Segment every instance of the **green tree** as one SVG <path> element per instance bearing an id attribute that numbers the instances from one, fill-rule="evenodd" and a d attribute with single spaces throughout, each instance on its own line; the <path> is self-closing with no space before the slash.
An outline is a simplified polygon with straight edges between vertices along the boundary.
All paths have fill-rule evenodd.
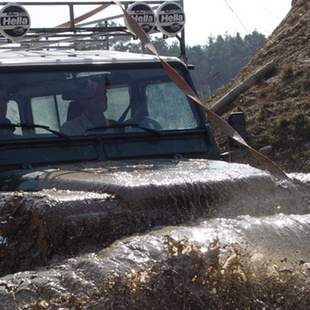
<path id="1" fill-rule="evenodd" d="M 216 89 L 224 85 L 237 75 L 240 71 L 249 61 L 257 49 L 262 46 L 265 40 L 265 36 L 255 31 L 242 38 L 238 32 L 234 37 L 227 34 L 214 37 L 209 37 L 205 45 L 187 46 L 186 50 L 189 63 L 194 65 L 196 70 L 192 71 L 192 76 L 198 92 L 200 96 L 206 99 L 212 95 Z M 138 53 L 144 52 L 149 53 L 147 50 L 143 51 L 139 40 L 128 40 L 128 37 L 114 37 L 109 40 L 109 47 L 114 50 Z M 168 44 L 166 40 L 161 37 L 154 37 L 152 40 L 160 55 L 169 56 L 174 56 L 178 57 L 180 53 L 178 42 L 174 41 L 172 44 Z M 84 45 L 82 49 L 104 49 L 108 44 L 98 43 Z M 110 24 L 111 27 L 117 24 Z"/>

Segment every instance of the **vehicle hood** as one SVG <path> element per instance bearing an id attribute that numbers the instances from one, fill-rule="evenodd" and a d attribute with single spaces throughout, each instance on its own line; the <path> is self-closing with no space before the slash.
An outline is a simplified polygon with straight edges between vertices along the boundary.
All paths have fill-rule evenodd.
<path id="1" fill-rule="evenodd" d="M 72 197 L 72 193 L 84 193 L 107 194 L 113 197 L 119 201 L 131 203 L 137 202 L 146 204 L 146 200 L 152 204 L 158 201 L 173 201 L 178 204 L 182 205 L 182 200 L 199 202 L 200 196 L 204 201 L 212 198 L 212 203 L 225 203 L 227 208 L 233 208 L 236 202 L 246 208 L 259 208 L 263 199 L 267 199 L 264 204 L 268 207 L 275 204 L 274 199 L 278 197 L 277 201 L 290 201 L 289 192 L 282 189 L 269 174 L 247 165 L 200 159 L 180 160 L 157 160 L 85 163 L 73 164 L 20 172 L 2 182 L 2 187 L 16 185 L 16 190 L 30 191 L 35 192 L 53 191 L 53 196 L 61 195 L 65 192 L 68 197 Z"/>
<path id="2" fill-rule="evenodd" d="M 177 187 L 186 184 L 206 184 L 224 182 L 252 178 L 270 178 L 267 174 L 259 170 L 246 165 L 234 164 L 230 164 L 221 161 L 201 160 L 157 160 L 110 162 L 84 163 L 74 164 L 31 170 L 18 171 L 5 178 L 2 183 L 11 189 L 15 186 L 17 190 L 32 191 L 38 191 L 48 189 L 108 193 L 122 195 L 129 195 L 144 192 L 151 188 L 154 190 L 157 189 Z"/>

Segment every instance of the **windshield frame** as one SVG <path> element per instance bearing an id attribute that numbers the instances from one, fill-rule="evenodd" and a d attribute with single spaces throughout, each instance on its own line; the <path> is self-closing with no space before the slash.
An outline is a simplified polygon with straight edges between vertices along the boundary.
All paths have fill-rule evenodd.
<path id="1" fill-rule="evenodd" d="M 92 64 L 68 64 L 46 65 L 38 65 L 32 66 L 28 65 L 18 66 L 8 66 L 10 67 L 0 66 L 0 73 L 25 73 L 48 72 L 46 71 L 55 72 L 93 72 L 113 70 L 148 69 L 163 69 L 162 65 L 158 62 L 137 62 L 135 63 L 130 63 L 100 64 L 96 63 Z M 206 116 L 202 109 L 194 102 L 190 99 L 191 103 L 190 106 L 197 118 L 198 127 L 189 129 L 162 130 L 160 135 L 166 135 L 170 136 L 179 135 L 184 135 L 184 133 L 201 132 L 207 122 Z M 83 135 L 70 136 L 70 139 L 76 141 L 81 140 L 85 141 L 86 140 L 100 137 L 102 139 L 117 137 L 140 137 L 141 135 L 152 136 L 147 132 L 140 132 L 121 132 L 111 133 L 99 132 Z M 62 138 L 52 135 L 49 137 L 37 137 L 29 139 L 28 138 L 14 139 L 14 143 L 19 144 L 50 141 L 58 141 Z M 176 61 L 168 63 L 173 66 L 173 67 L 181 71 L 183 77 L 190 85 L 194 90 L 194 86 L 188 68 L 181 62 Z M 10 145 L 11 143 L 5 140 L 1 140 L 0 145 Z"/>

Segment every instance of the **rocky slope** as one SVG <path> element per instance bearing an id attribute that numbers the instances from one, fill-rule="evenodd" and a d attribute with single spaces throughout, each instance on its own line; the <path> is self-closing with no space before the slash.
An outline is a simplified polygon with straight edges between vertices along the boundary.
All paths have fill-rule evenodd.
<path id="1" fill-rule="evenodd" d="M 250 134 L 249 141 L 256 149 L 261 149 L 284 169 L 288 171 L 295 171 L 310 172 L 310 52 L 310 0 L 293 0 L 290 12 L 267 40 L 265 45 L 257 52 L 249 63 L 231 83 L 218 91 L 212 99 L 212 103 L 259 67 L 273 60 L 277 66 L 276 72 L 268 79 L 260 82 L 238 97 L 234 103 L 235 110 L 241 110 L 246 113 L 248 129 Z"/>

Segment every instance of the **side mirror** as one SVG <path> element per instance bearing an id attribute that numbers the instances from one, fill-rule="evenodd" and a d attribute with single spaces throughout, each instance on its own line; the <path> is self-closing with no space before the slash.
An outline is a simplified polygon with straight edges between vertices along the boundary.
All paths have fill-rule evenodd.
<path id="1" fill-rule="evenodd" d="M 246 123 L 245 116 L 243 112 L 235 112 L 231 114 L 228 119 L 228 123 L 245 139 L 247 138 Z"/>
<path id="2" fill-rule="evenodd" d="M 228 123 L 241 135 L 242 139 L 243 137 L 246 141 L 248 134 L 246 128 L 246 123 L 245 116 L 243 112 L 235 112 L 231 114 L 228 119 Z M 232 139 L 230 138 L 228 139 L 229 147 L 235 148 L 234 147 L 239 147 L 239 144 Z"/>
<path id="3" fill-rule="evenodd" d="M 228 119 L 228 123 L 247 141 L 248 135 L 246 128 L 246 123 L 245 116 L 243 112 L 235 112 L 230 115 Z M 231 138 L 229 136 L 228 141 L 228 152 L 222 154 L 222 158 L 230 162 L 237 159 L 240 152 L 240 148 L 238 151 L 239 144 Z"/>

